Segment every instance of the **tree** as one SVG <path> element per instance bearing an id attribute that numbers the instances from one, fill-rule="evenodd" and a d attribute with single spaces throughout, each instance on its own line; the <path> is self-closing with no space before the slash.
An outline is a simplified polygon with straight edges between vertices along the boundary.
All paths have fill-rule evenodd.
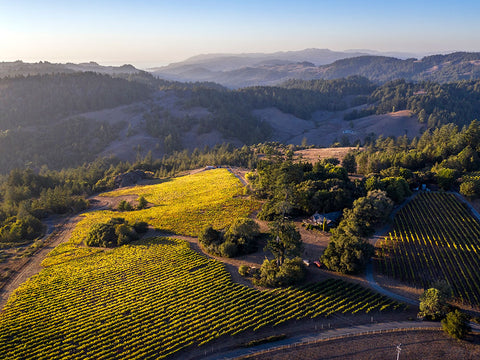
<path id="1" fill-rule="evenodd" d="M 245 277 L 249 275 L 250 271 L 250 267 L 247 265 L 243 264 L 239 266 L 238 273 L 243 277 Z"/>
<path id="2" fill-rule="evenodd" d="M 296 256 L 300 255 L 303 248 L 303 245 L 300 234 L 296 229 L 294 223 L 290 222 L 283 222 L 275 221 L 270 224 L 270 230 L 271 236 L 267 243 L 266 247 L 274 256 L 278 266 L 282 265 L 288 256 Z"/>
<path id="3" fill-rule="evenodd" d="M 460 184 L 460 193 L 465 196 L 471 198 L 473 198 L 477 196 L 479 191 L 479 187 L 477 182 L 475 181 L 465 181 Z"/>
<path id="4" fill-rule="evenodd" d="M 478 151 L 480 148 L 480 122 L 477 120 L 473 120 L 469 125 L 469 126 L 465 132 L 464 135 L 465 140 L 468 146 L 470 146 Z"/>
<path id="5" fill-rule="evenodd" d="M 432 287 L 424 291 L 424 293 L 420 296 L 419 315 L 431 320 L 438 320 L 444 317 L 448 310 L 447 300 L 447 296 L 440 290 Z"/>
<path id="6" fill-rule="evenodd" d="M 402 177 L 386 177 L 380 181 L 383 185 L 386 192 L 389 198 L 391 198 L 394 202 L 398 204 L 402 202 L 408 196 L 412 194 L 410 190 L 409 186 L 406 180 Z"/>
<path id="7" fill-rule="evenodd" d="M 348 152 L 344 157 L 342 161 L 342 165 L 346 170 L 349 173 L 355 173 L 356 171 L 357 166 L 356 162 L 355 157 L 351 152 Z"/>
<path id="8" fill-rule="evenodd" d="M 207 247 L 211 245 L 218 245 L 223 241 L 221 232 L 216 230 L 210 225 L 205 228 L 202 231 L 199 235 L 198 239 L 201 244 Z"/>
<path id="9" fill-rule="evenodd" d="M 148 230 L 148 226 L 149 226 L 147 222 L 141 221 L 136 221 L 133 225 L 133 227 L 138 234 L 142 234 L 147 232 Z"/>
<path id="10" fill-rule="evenodd" d="M 443 190 L 449 190 L 454 183 L 455 183 L 456 177 L 456 170 L 448 168 L 443 168 L 437 171 L 436 177 L 438 184 Z"/>
<path id="11" fill-rule="evenodd" d="M 331 240 L 321 257 L 321 261 L 328 269 L 346 274 L 358 273 L 364 270 L 367 263 L 374 253 L 374 247 L 364 239 L 356 236 L 347 234 L 341 229 L 335 229 L 332 241 Z"/>
<path id="12" fill-rule="evenodd" d="M 117 243 L 116 245 L 120 246 L 128 243 L 134 240 L 138 239 L 138 235 L 133 227 L 127 224 L 128 223 L 122 223 L 124 224 L 119 224 L 115 226 L 115 234 L 117 237 Z"/>
<path id="13" fill-rule="evenodd" d="M 344 273 L 357 273 L 363 271 L 366 265 L 374 253 L 374 247 L 364 238 L 374 233 L 374 226 L 381 224 L 387 219 L 393 207 L 393 203 L 386 195 L 384 191 L 375 190 L 369 192 L 366 197 L 359 198 L 355 201 L 352 209 L 345 209 L 343 219 L 337 228 L 332 230 L 332 236 L 330 242 L 322 255 L 321 260 L 328 269 Z"/>
<path id="14" fill-rule="evenodd" d="M 301 282 L 305 277 L 305 267 L 302 260 L 298 257 L 293 259 L 286 259 L 283 264 L 279 265 L 276 260 L 264 260 L 259 272 L 254 278 L 254 282 L 256 285 L 269 287 L 286 286 L 292 285 Z"/>
<path id="15" fill-rule="evenodd" d="M 384 191 L 376 190 L 369 191 L 366 197 L 362 197 L 354 201 L 352 209 L 345 209 L 342 222 L 339 224 L 339 228 L 344 228 L 345 233 L 350 233 L 360 237 L 364 237 L 372 235 L 374 231 L 374 227 L 384 223 L 388 218 L 393 208 L 393 203 Z"/>
<path id="16" fill-rule="evenodd" d="M 260 233 L 260 229 L 258 224 L 252 219 L 248 218 L 239 218 L 232 223 L 227 231 L 224 236 L 226 242 L 231 242 L 237 245 L 240 253 L 248 253 L 252 251 L 256 248 L 256 240 Z"/>
<path id="17" fill-rule="evenodd" d="M 133 209 L 131 204 L 125 200 L 121 200 L 118 206 L 118 210 L 121 211 L 131 211 Z"/>
<path id="18" fill-rule="evenodd" d="M 233 257 L 254 251 L 257 247 L 257 238 L 260 233 L 258 224 L 254 220 L 247 218 L 240 218 L 235 220 L 224 234 L 221 232 L 214 229 L 210 226 L 206 227 L 199 235 L 199 242 L 205 247 L 206 251 L 218 255 L 225 257 Z"/>
<path id="19" fill-rule="evenodd" d="M 138 198 L 138 202 L 137 209 L 140 210 L 145 209 L 147 207 L 148 203 L 148 202 L 145 198 L 144 196 L 140 196 L 139 200 Z"/>
<path id="20" fill-rule="evenodd" d="M 112 247 L 117 246 L 117 236 L 115 233 L 115 228 L 113 225 L 105 223 L 97 223 L 92 226 L 87 236 L 85 241 L 87 246 Z"/>
<path id="21" fill-rule="evenodd" d="M 231 258 L 236 256 L 240 254 L 239 245 L 236 243 L 230 240 L 226 240 L 218 246 L 216 250 L 216 251 L 220 256 L 225 257 Z"/>
<path id="22" fill-rule="evenodd" d="M 464 339 L 468 333 L 471 329 L 471 328 L 468 322 L 468 316 L 457 309 L 457 310 L 448 313 L 445 318 L 441 321 L 442 327 L 445 332 L 454 338 L 459 339 Z"/>
<path id="23" fill-rule="evenodd" d="M 135 229 L 135 227 L 129 224 L 122 218 L 113 218 L 105 223 L 97 223 L 92 226 L 86 237 L 85 242 L 87 246 L 110 247 L 120 246 L 128 243 L 134 240 L 138 239 L 138 234 Z"/>
<path id="24" fill-rule="evenodd" d="M 308 146 L 308 141 L 306 137 L 303 137 L 301 143 L 301 147 L 303 148 L 307 148 Z"/>

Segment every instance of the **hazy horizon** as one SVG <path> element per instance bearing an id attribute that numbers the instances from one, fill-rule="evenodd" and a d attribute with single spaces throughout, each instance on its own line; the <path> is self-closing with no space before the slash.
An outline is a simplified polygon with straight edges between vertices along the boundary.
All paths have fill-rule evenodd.
<path id="1" fill-rule="evenodd" d="M 119 65 L 128 63 L 143 69 L 181 61 L 195 55 L 214 53 L 244 53 L 292 51 L 314 48 L 342 51 L 346 49 L 367 49 L 385 52 L 404 52 L 420 54 L 443 53 L 457 51 L 480 51 L 480 34 L 476 16 L 480 11 L 480 3 L 469 0 L 454 4 L 448 1 L 417 1 L 409 0 L 399 3 L 345 0 L 337 1 L 247 1 L 239 2 L 214 0 L 169 2 L 163 1 L 141 1 L 134 3 L 123 1 L 102 0 L 93 4 L 71 3 L 55 0 L 37 2 L 30 0 L 11 2 L 0 0 L 0 30 L 2 34 L 0 41 L 0 61 L 21 60 L 27 62 L 47 61 L 57 63 L 94 61 L 104 65 Z"/>

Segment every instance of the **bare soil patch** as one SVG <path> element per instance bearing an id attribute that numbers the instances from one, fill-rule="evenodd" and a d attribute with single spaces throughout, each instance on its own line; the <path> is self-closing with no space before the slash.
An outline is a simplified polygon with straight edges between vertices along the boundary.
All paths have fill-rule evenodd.
<path id="1" fill-rule="evenodd" d="M 259 359 L 285 360 L 298 359 L 348 359 L 355 360 L 378 359 L 395 359 L 397 354 L 396 347 L 401 344 L 401 349 L 400 359 L 444 360 L 465 359 L 478 359 L 480 355 L 480 335 L 471 335 L 468 340 L 460 342 L 450 338 L 441 331 L 435 330 L 411 330 L 380 334 L 349 337 L 335 340 L 330 340 L 311 345 L 306 345 L 293 348 L 274 351 L 255 356 L 247 356 L 240 359 Z"/>
<path id="2" fill-rule="evenodd" d="M 315 163 L 321 160 L 331 158 L 337 158 L 340 162 L 349 151 L 359 150 L 363 150 L 363 148 L 351 147 L 331 147 L 329 148 L 317 148 L 307 149 L 295 151 L 295 155 L 298 159 L 302 159 L 312 163 Z"/>
<path id="3" fill-rule="evenodd" d="M 109 209 L 114 211 L 117 210 L 119 205 L 121 201 L 126 201 L 132 205 L 135 208 L 138 204 L 138 200 L 139 196 L 137 195 L 120 195 L 122 196 L 108 197 L 95 197 L 94 199 L 96 200 L 100 198 L 101 198 L 103 203 L 107 204 L 107 206 Z"/>

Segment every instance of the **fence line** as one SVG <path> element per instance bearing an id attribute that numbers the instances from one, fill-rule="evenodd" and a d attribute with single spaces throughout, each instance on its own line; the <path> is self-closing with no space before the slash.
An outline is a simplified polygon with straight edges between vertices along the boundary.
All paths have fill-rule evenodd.
<path id="1" fill-rule="evenodd" d="M 371 330 L 360 332 L 356 332 L 348 333 L 340 335 L 316 339 L 308 341 L 302 342 L 292 343 L 294 344 L 283 345 L 265 350 L 255 351 L 247 355 L 244 355 L 236 359 L 241 359 L 249 356 L 256 355 L 254 356 L 260 355 L 267 354 L 271 352 L 284 350 L 311 345 L 323 342 L 340 339 L 348 337 L 369 335 L 389 333 L 405 331 L 432 330 L 436 330 L 441 331 L 442 329 L 438 327 L 413 327 L 411 328 L 401 328 L 391 329 L 375 330 Z"/>

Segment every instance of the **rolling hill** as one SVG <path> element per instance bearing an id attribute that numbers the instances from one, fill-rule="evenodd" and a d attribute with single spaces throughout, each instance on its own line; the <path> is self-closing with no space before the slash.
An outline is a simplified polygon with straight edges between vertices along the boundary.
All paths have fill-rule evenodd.
<path id="1" fill-rule="evenodd" d="M 205 56 L 194 57 L 183 62 L 152 70 L 153 75 L 166 79 L 180 81 L 212 81 L 231 88 L 260 85 L 275 85 L 292 78 L 305 80 L 318 79 L 334 79 L 357 75 L 363 76 L 375 82 L 384 82 L 397 79 L 404 79 L 412 81 L 430 81 L 447 82 L 476 79 L 480 77 L 480 53 L 470 53 L 460 52 L 444 55 L 433 55 L 418 59 L 414 58 L 402 59 L 395 57 L 356 52 L 350 53 L 337 53 L 326 50 L 310 51 L 306 50 L 302 52 L 285 53 L 257 56 L 250 55 L 236 56 L 231 55 Z"/>
<path id="2" fill-rule="evenodd" d="M 64 64 L 41 61 L 37 63 L 27 63 L 20 60 L 12 62 L 0 62 L 0 78 L 22 76 L 52 74 L 82 72 L 93 72 L 112 75 L 122 75 L 138 73 L 142 71 L 131 65 L 123 65 L 118 67 L 112 66 L 102 66 L 95 62 L 82 63 L 78 64 L 70 63 Z"/>

